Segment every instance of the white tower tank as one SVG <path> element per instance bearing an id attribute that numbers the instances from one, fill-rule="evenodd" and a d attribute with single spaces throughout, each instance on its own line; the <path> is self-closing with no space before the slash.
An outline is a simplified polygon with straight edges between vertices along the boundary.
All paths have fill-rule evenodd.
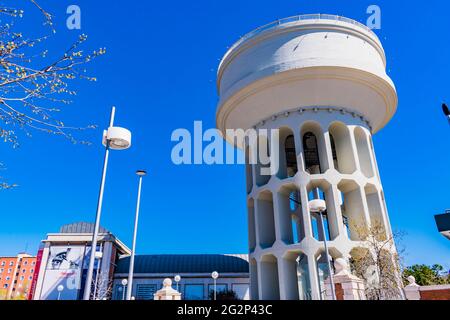
<path id="1" fill-rule="evenodd" d="M 247 190 L 251 291 L 251 299 L 323 299 L 324 280 L 328 275 L 327 263 L 324 252 L 324 238 L 327 242 L 332 259 L 351 257 L 355 248 L 364 248 L 364 229 L 376 225 L 382 226 L 387 238 L 391 233 L 389 221 L 372 142 L 372 134 L 384 127 L 394 115 L 397 105 L 397 96 L 394 84 L 386 73 L 386 59 L 384 50 L 377 36 L 363 24 L 347 18 L 331 15 L 303 15 L 280 20 L 259 28 L 244 36 L 227 51 L 219 66 L 217 84 L 220 97 L 217 112 L 217 127 L 225 134 L 225 129 L 279 129 L 279 170 L 272 176 L 261 175 L 260 165 L 247 165 Z M 319 198 L 326 201 L 326 218 L 323 223 L 324 233 L 317 213 L 310 210 L 310 201 Z M 240 144 L 238 148 L 245 148 L 248 156 L 249 146 Z"/>

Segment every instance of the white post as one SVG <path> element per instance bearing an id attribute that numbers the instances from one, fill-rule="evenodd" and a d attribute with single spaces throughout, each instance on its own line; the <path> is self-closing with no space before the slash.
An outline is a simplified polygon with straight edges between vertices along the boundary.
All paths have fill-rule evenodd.
<path id="1" fill-rule="evenodd" d="M 106 143 L 104 161 L 101 181 L 98 201 L 94 231 L 92 239 L 91 247 L 91 251 L 89 263 L 85 285 L 83 299 L 86 300 L 90 300 L 91 288 L 92 282 L 93 272 L 95 261 L 95 254 L 97 245 L 97 241 L 100 223 L 101 214 L 103 198 L 105 182 L 108 162 L 109 154 L 109 142 L 107 141 Z M 110 127 L 112 127 L 114 122 L 115 111 L 115 107 L 112 107 L 111 115 L 110 120 Z"/>
<path id="2" fill-rule="evenodd" d="M 214 302 L 216 299 L 216 293 L 217 285 L 216 281 L 219 276 L 219 273 L 217 271 L 213 271 L 215 272 L 212 272 L 211 277 L 213 278 L 214 282 Z"/>
<path id="3" fill-rule="evenodd" d="M 216 292 L 217 286 L 216 279 L 214 279 L 214 300 L 216 300 Z"/>
<path id="4" fill-rule="evenodd" d="M 57 289 L 58 293 L 58 295 L 57 300 L 59 301 L 61 296 L 61 292 L 64 290 L 64 286 L 62 285 L 58 285 Z"/>
<path id="5" fill-rule="evenodd" d="M 323 237 L 325 254 L 326 256 L 327 264 L 329 275 L 331 289 L 332 297 L 333 300 L 336 300 L 335 286 L 333 278 L 332 268 L 331 266 L 329 253 L 326 236 L 322 213 L 321 211 L 319 212 L 320 222 L 322 229 Z"/>
<path id="6" fill-rule="evenodd" d="M 134 229 L 132 249 L 131 254 L 129 266 L 128 282 L 127 295 L 127 300 L 131 300 L 132 292 L 132 287 L 134 268 L 134 260 L 135 256 L 136 244 L 138 224 L 140 204 L 141 193 L 143 176 L 145 175 L 145 171 L 141 170 L 137 172 L 139 178 L 138 193 L 137 200 Z"/>

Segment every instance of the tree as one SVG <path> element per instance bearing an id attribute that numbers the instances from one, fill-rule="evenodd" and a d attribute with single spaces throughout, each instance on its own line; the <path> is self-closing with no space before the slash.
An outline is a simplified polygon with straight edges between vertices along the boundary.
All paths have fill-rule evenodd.
<path id="1" fill-rule="evenodd" d="M 91 299 L 94 300 L 110 300 L 112 296 L 113 290 L 113 280 L 111 279 L 106 275 L 104 275 L 100 272 L 99 278 L 95 281 L 93 285 L 93 289 L 91 293 Z M 94 294 L 95 291 L 95 296 Z"/>
<path id="2" fill-rule="evenodd" d="M 395 245 L 395 241 L 399 241 L 403 235 L 399 232 L 389 234 L 380 221 L 372 221 L 371 226 L 367 227 L 355 226 L 358 235 L 362 242 L 361 247 L 353 249 L 351 253 L 350 264 L 353 273 L 357 276 L 365 281 L 366 295 L 369 300 L 389 300 L 401 298 L 402 283 L 401 282 L 401 261 L 399 253 Z"/>
<path id="3" fill-rule="evenodd" d="M 34 0 L 28 0 L 44 18 L 44 24 L 47 35 L 37 38 L 28 38 L 20 30 L 16 30 L 14 22 L 24 17 L 24 10 L 6 7 L 0 3 L 0 139 L 9 144 L 14 148 L 19 145 L 18 136 L 16 130 L 20 130 L 30 137 L 33 131 L 41 131 L 51 134 L 63 136 L 73 143 L 88 143 L 84 141 L 77 141 L 72 134 L 72 130 L 82 130 L 95 127 L 91 125 L 84 127 L 69 126 L 54 116 L 63 106 L 72 103 L 71 99 L 77 92 L 72 87 L 77 78 L 89 81 L 96 81 L 95 77 L 88 76 L 84 66 L 97 57 L 106 53 L 104 48 L 86 54 L 81 48 L 88 37 L 82 34 L 65 50 L 56 55 L 50 55 L 45 46 L 45 42 L 55 31 L 52 20 L 52 15 L 44 9 Z M 13 187 L 0 177 L 0 190 Z"/>
<path id="4" fill-rule="evenodd" d="M 231 290 L 221 290 L 223 291 L 218 291 L 216 294 L 216 300 L 240 300 L 235 291 Z M 214 292 L 212 289 L 209 293 L 209 299 L 212 300 L 214 299 Z"/>
<path id="5" fill-rule="evenodd" d="M 423 264 L 419 265 L 420 264 L 416 264 L 406 268 L 403 272 L 403 279 L 405 284 L 408 284 L 407 278 L 410 276 L 414 276 L 418 285 L 422 286 L 431 285 L 435 285 L 450 284 L 450 275 L 448 272 L 444 272 L 443 266 L 436 264 L 432 266 L 428 266 Z"/>

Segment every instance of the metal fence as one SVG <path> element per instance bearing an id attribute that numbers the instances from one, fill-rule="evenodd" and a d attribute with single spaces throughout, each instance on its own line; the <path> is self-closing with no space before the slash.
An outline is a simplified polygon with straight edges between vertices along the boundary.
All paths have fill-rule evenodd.
<path id="1" fill-rule="evenodd" d="M 257 28 L 241 37 L 230 49 L 229 52 L 235 48 L 248 39 L 253 37 L 265 31 L 276 27 L 277 26 L 298 21 L 311 20 L 331 20 L 340 21 L 352 24 L 360 27 L 371 33 L 378 38 L 374 32 L 370 28 L 363 24 L 355 20 L 340 16 L 336 15 L 326 14 L 308 14 L 302 15 L 293 16 L 277 20 L 270 23 Z"/>

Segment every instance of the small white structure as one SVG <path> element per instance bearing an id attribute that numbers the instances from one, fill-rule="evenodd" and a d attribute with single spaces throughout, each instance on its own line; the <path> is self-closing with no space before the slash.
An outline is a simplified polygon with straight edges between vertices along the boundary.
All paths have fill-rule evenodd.
<path id="1" fill-rule="evenodd" d="M 408 279 L 409 284 L 406 286 L 404 288 L 405 295 L 407 300 L 421 300 L 420 293 L 420 287 L 417 283 L 416 285 L 416 280 L 414 276 L 408 276 L 407 281 Z"/>
<path id="2" fill-rule="evenodd" d="M 334 263 L 336 273 L 333 278 L 336 291 L 336 296 L 337 300 L 366 300 L 364 281 L 350 273 L 348 264 L 345 259 L 337 258 Z M 325 281 L 326 293 L 325 300 L 332 300 L 332 295 L 330 287 L 330 281 L 329 276 Z"/>
<path id="3" fill-rule="evenodd" d="M 163 288 L 157 291 L 154 295 L 154 300 L 181 300 L 181 293 L 180 293 L 176 290 L 172 288 L 172 281 L 170 278 L 166 278 L 163 282 Z"/>
<path id="4" fill-rule="evenodd" d="M 381 225 L 387 238 L 392 234 L 371 136 L 384 127 L 394 115 L 397 107 L 397 94 L 394 84 L 386 72 L 386 56 L 380 40 L 367 26 L 350 19 L 332 15 L 307 15 L 283 19 L 257 29 L 244 36 L 227 51 L 220 64 L 217 77 L 217 86 L 220 98 L 216 116 L 216 125 L 230 143 L 244 150 L 247 160 L 254 159 L 253 151 L 265 146 L 278 145 L 279 166 L 272 162 L 247 165 L 247 193 L 251 291 L 251 299 L 325 299 L 325 279 L 329 276 L 324 251 L 324 239 L 328 240 L 330 255 L 335 259 L 350 256 L 354 248 L 365 247 L 358 227 L 366 228 L 376 223 Z M 227 129 L 244 130 L 279 130 L 278 142 L 269 135 L 258 134 L 257 141 L 249 139 L 241 144 L 226 134 Z M 311 211 L 308 202 L 319 198 L 326 202 L 325 235 L 317 213 Z M 276 174 L 264 175 L 261 169 L 271 167 Z"/>

